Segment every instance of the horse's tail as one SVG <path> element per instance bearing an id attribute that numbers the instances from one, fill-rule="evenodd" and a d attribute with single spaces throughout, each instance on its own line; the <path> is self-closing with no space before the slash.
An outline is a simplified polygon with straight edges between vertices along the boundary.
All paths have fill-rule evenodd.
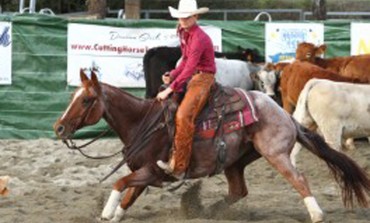
<path id="1" fill-rule="evenodd" d="M 370 192 L 370 180 L 369 175 L 352 160 L 344 154 L 333 149 L 325 142 L 323 138 L 316 133 L 304 127 L 292 118 L 296 126 L 298 134 L 297 139 L 299 143 L 300 143 L 311 152 L 320 158 L 325 161 L 334 176 L 335 179 L 342 189 L 342 199 L 346 207 L 353 207 L 353 198 L 356 197 L 359 204 L 364 207 L 368 207 L 368 203 L 367 196 Z"/>

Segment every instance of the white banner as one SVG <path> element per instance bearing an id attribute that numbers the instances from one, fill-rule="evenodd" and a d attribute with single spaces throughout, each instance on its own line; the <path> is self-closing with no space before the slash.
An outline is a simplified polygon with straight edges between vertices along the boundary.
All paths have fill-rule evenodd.
<path id="1" fill-rule="evenodd" d="M 370 54 L 370 23 L 351 23 L 350 29 L 351 44 L 351 55 L 355 55 Z"/>
<path id="2" fill-rule="evenodd" d="M 145 87 L 145 82 L 143 68 L 143 57 L 148 49 L 159 46 L 179 46 L 179 39 L 176 33 L 176 29 L 154 28 L 124 28 L 104 26 L 80 24 L 68 24 L 68 55 L 67 82 L 69 85 L 76 86 L 80 85 L 79 68 L 94 68 L 99 71 L 98 74 L 100 81 L 119 87 Z M 202 27 L 205 31 L 212 39 L 216 51 L 222 51 L 222 38 L 221 29 L 214 27 L 206 26 L 208 27 Z"/>
<path id="3" fill-rule="evenodd" d="M 12 81 L 11 77 L 12 69 L 11 70 L 12 64 L 12 24 L 9 22 L 0 22 L 0 84 L 4 84 L 10 85 Z"/>
<path id="4" fill-rule="evenodd" d="M 294 59 L 296 50 L 298 43 L 303 42 L 310 42 L 316 45 L 324 43 L 324 25 L 317 23 L 266 23 L 265 28 L 265 58 L 266 62 L 271 62 L 276 63 L 280 61 L 289 60 Z"/>

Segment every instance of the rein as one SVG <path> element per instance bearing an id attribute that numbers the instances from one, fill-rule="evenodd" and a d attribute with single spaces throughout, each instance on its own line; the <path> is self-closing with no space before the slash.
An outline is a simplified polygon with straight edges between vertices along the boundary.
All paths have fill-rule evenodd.
<path id="1" fill-rule="evenodd" d="M 105 159 L 113 157 L 122 152 L 123 151 L 119 151 L 113 154 L 105 156 L 96 156 L 96 157 L 88 155 L 84 152 L 81 149 L 89 145 L 94 142 L 108 133 L 110 129 L 108 129 L 102 132 L 97 136 L 90 141 L 82 145 L 78 146 L 74 143 L 72 139 L 64 139 L 62 140 L 65 145 L 70 149 L 79 151 L 81 154 L 87 158 L 94 159 Z"/>
<path id="2" fill-rule="evenodd" d="M 161 122 L 156 126 L 162 115 L 166 107 L 162 106 L 161 112 L 157 112 L 151 122 L 147 123 L 147 119 L 153 108 L 155 101 L 153 101 L 150 106 L 141 122 L 139 127 L 134 136 L 132 141 L 126 146 L 122 149 L 124 154 L 124 158 L 113 168 L 113 170 L 102 179 L 99 181 L 101 182 L 105 181 L 109 177 L 132 158 L 135 155 L 145 146 L 151 137 L 153 133 L 165 127 L 166 123 Z"/>

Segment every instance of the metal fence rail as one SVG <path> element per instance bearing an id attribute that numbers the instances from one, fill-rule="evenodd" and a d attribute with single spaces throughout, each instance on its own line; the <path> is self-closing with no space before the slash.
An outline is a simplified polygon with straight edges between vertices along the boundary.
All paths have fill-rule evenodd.
<path id="1" fill-rule="evenodd" d="M 225 21 L 229 20 L 234 15 L 245 15 L 251 17 L 255 17 L 256 20 L 259 20 L 261 15 L 266 15 L 269 22 L 270 21 L 274 20 L 274 16 L 276 16 L 279 14 L 288 14 L 292 15 L 299 20 L 312 20 L 312 12 L 299 9 L 213 9 L 209 11 L 208 15 L 212 17 L 213 16 L 219 15 L 222 20 Z M 327 12 L 327 19 L 344 18 L 350 19 L 357 18 L 361 18 L 365 17 L 366 19 L 370 19 L 370 12 L 362 11 L 345 12 L 335 11 Z M 167 9 L 159 10 L 147 10 L 143 9 L 145 10 L 141 10 L 141 18 L 149 19 L 156 18 L 168 18 L 169 13 Z M 36 4 L 37 0 L 29 0 L 29 6 L 26 8 L 24 0 L 19 0 L 19 13 L 36 13 Z M 108 16 L 111 17 L 124 18 L 124 9 L 108 9 L 107 12 Z M 55 14 L 49 9 L 40 10 L 40 14 L 41 13 Z M 0 9 L 0 13 L 3 13 L 1 7 Z"/>

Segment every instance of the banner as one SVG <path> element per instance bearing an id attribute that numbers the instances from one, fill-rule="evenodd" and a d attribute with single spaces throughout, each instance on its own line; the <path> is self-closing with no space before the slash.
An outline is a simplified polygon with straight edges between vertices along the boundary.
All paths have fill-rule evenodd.
<path id="1" fill-rule="evenodd" d="M 324 43 L 324 25 L 316 23 L 266 23 L 265 30 L 265 58 L 266 62 L 270 62 L 275 63 L 286 60 L 290 60 L 295 58 L 295 54 L 298 43 L 303 42 L 310 42 L 316 45 Z"/>
<path id="2" fill-rule="evenodd" d="M 12 64 L 12 34 L 11 36 L 12 30 L 12 24 L 9 22 L 0 22 L 0 75 L 0 84 L 9 85 L 10 85 L 12 81 L 11 78 L 12 68 L 11 70 Z"/>
<path id="3" fill-rule="evenodd" d="M 351 55 L 355 55 L 370 54 L 370 23 L 351 23 L 350 29 L 351 51 Z"/>
<path id="4" fill-rule="evenodd" d="M 143 68 L 143 57 L 149 48 L 160 46 L 179 46 L 179 38 L 176 34 L 176 29 L 156 28 L 124 28 L 104 26 L 80 24 L 68 24 L 68 53 L 67 76 L 67 82 L 69 85 L 76 86 L 80 85 L 79 69 L 82 68 L 88 70 L 92 68 L 97 71 L 100 81 L 119 87 L 145 87 L 145 82 Z M 222 36 L 220 28 L 210 26 L 202 27 L 205 31 L 212 39 L 216 51 L 222 51 Z"/>

